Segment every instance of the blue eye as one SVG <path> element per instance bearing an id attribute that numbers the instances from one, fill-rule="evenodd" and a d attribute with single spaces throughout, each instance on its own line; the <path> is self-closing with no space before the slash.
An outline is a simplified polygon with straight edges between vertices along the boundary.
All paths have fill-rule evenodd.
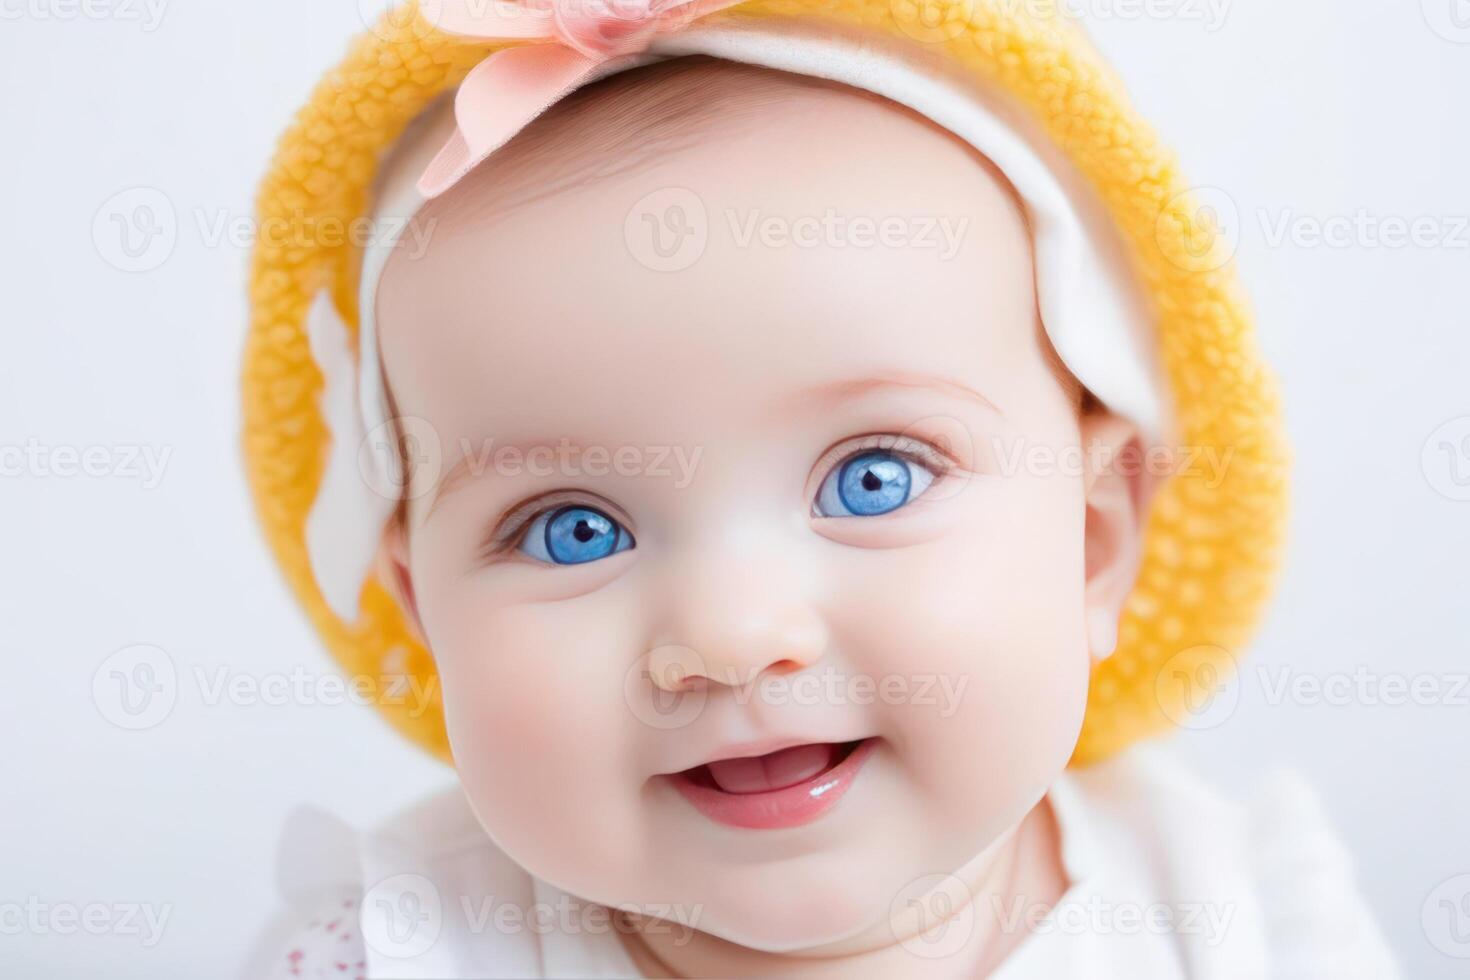
<path id="1" fill-rule="evenodd" d="M 819 516 L 876 516 L 894 511 L 925 491 L 934 480 L 934 472 L 903 455 L 884 450 L 861 452 L 848 459 L 825 478 L 819 491 L 816 506 Z"/>
<path id="2" fill-rule="evenodd" d="M 598 560 L 615 553 L 631 549 L 635 544 L 632 536 L 616 520 L 597 510 L 583 506 L 566 506 L 538 516 L 528 528 L 519 550 L 541 561 L 553 564 L 580 564 Z"/>

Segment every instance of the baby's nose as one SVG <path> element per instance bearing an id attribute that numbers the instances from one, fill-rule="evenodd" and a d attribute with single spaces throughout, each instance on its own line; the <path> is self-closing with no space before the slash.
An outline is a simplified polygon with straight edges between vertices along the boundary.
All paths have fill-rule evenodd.
<path id="1" fill-rule="evenodd" d="M 815 605 L 805 599 L 803 589 L 789 568 L 780 568 L 779 555 L 763 561 L 753 554 L 740 561 L 729 556 L 671 575 L 660 603 L 664 611 L 658 632 L 669 641 L 656 646 L 650 656 L 649 670 L 655 684 L 667 690 L 683 689 L 698 679 L 733 687 L 747 684 L 768 673 L 786 674 L 811 666 L 821 659 L 831 639 L 827 624 Z"/>
<path id="2" fill-rule="evenodd" d="M 827 643 L 827 630 L 822 622 L 804 611 L 792 610 L 775 620 L 756 621 L 749 617 L 739 621 L 729 618 L 723 630 L 710 618 L 694 643 L 658 645 L 649 655 L 648 674 L 655 686 L 671 693 L 687 690 L 698 684 L 709 682 L 731 687 L 747 685 L 766 675 L 791 673 L 808 667 L 820 660 Z"/>

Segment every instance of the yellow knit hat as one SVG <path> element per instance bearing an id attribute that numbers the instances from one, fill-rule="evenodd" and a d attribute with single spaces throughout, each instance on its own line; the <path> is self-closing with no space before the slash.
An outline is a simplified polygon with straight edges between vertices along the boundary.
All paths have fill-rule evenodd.
<path id="1" fill-rule="evenodd" d="M 1075 765 L 1101 758 L 1187 717 L 1202 689 L 1228 672 L 1267 600 L 1278 564 L 1285 524 L 1287 460 L 1274 381 L 1259 359 L 1250 318 L 1223 241 L 1179 173 L 1174 159 L 1129 106 L 1120 85 L 1072 22 L 1046 0 L 747 0 L 711 18 L 808 21 L 923 46 L 1021 106 L 1080 173 L 1112 219 L 1154 312 L 1160 363 L 1168 379 L 1178 444 L 1228 462 L 1211 480 L 1177 474 L 1162 486 L 1150 512 L 1142 567 L 1120 624 L 1118 648 L 1094 673 Z M 309 308 L 324 290 L 351 330 L 357 326 L 360 254 L 343 235 L 317 234 L 322 228 L 348 228 L 368 214 L 378 166 L 410 122 L 503 44 L 442 32 L 415 3 L 394 11 L 356 41 L 345 61 L 325 77 L 283 138 L 258 197 L 260 228 L 251 266 L 251 321 L 243 369 L 244 445 L 249 479 L 266 536 L 294 592 L 340 665 L 353 677 L 373 679 L 379 708 L 399 731 L 443 759 L 450 758 L 433 660 L 409 632 L 401 610 L 376 580 L 364 583 L 357 620 L 348 623 L 327 602 L 307 550 L 306 521 L 321 488 L 331 440 L 319 406 L 324 378 L 305 331 Z M 431 698 L 427 705 L 402 695 L 405 677 Z"/>

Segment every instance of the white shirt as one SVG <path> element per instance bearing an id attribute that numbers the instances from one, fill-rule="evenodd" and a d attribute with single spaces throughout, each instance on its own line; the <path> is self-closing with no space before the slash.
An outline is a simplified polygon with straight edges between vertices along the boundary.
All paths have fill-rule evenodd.
<path id="1" fill-rule="evenodd" d="M 1060 776 L 1048 794 L 1061 832 L 1063 864 L 1071 886 L 1053 909 L 977 896 L 973 915 L 995 915 L 1004 927 L 1031 931 L 992 976 L 997 980 L 1044 978 L 1250 980 L 1254 978 L 1394 978 L 1399 973 L 1354 883 L 1351 859 L 1329 829 L 1317 799 L 1298 778 L 1280 773 L 1264 781 L 1247 806 L 1226 801 L 1157 745 L 1135 748 L 1106 763 Z M 429 798 L 371 833 L 361 834 L 317 810 L 294 816 L 284 836 L 278 869 L 291 908 L 272 930 L 248 976 L 299 978 L 639 977 L 606 909 L 575 898 L 518 868 L 486 837 L 457 787 Z"/>

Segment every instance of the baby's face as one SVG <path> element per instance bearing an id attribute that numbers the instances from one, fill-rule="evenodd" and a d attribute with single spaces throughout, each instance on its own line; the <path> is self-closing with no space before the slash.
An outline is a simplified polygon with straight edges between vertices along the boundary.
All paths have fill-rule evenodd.
<path id="1" fill-rule="evenodd" d="M 449 734 L 463 786 L 488 833 L 523 868 L 590 901 L 680 908 L 702 930 L 757 949 L 782 950 L 882 934 L 895 898 L 915 878 L 960 869 L 1013 828 L 1065 766 L 1081 723 L 1089 674 L 1087 508 L 1083 479 L 1060 468 L 1025 468 L 1025 449 L 1076 447 L 1082 426 L 1039 341 L 1029 238 L 1012 194 L 973 153 L 943 132 L 886 104 L 836 90 L 809 93 L 702 131 L 620 173 L 602 173 L 497 209 L 493 182 L 463 184 L 443 206 L 423 258 L 394 257 L 378 297 L 385 365 L 399 413 L 432 424 L 445 454 L 437 485 L 411 499 L 399 558 L 441 675 Z M 661 270 L 646 221 L 662 221 L 667 245 L 680 223 L 708 232 L 702 255 Z M 867 245 L 854 221 L 901 229 Z"/>

